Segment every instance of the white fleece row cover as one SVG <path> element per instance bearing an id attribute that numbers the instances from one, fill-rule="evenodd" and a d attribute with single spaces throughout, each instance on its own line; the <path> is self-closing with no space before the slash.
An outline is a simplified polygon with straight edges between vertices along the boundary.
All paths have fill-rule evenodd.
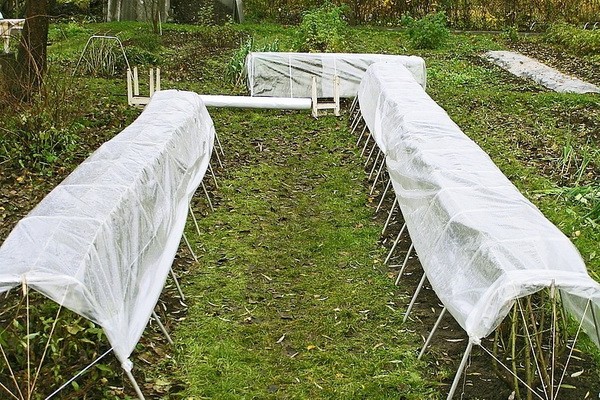
<path id="1" fill-rule="evenodd" d="M 360 109 L 370 131 L 385 154 L 388 171 L 413 243 L 425 272 L 436 294 L 473 341 L 477 343 L 492 332 L 505 317 L 516 299 L 555 284 L 563 293 L 569 310 L 578 317 L 582 316 L 587 300 L 591 299 L 596 316 L 600 316 L 600 285 L 591 278 L 579 253 L 569 239 L 517 190 L 479 146 L 466 136 L 441 107 L 434 102 L 401 64 L 375 63 L 367 70 L 358 94 Z M 593 340 L 599 341 L 590 308 L 587 312 L 584 328 Z"/>
<path id="2" fill-rule="evenodd" d="M 0 248 L 0 294 L 24 282 L 47 297 L 98 324 L 104 329 L 116 355 L 126 370 L 132 368 L 128 358 L 142 334 L 160 295 L 180 242 L 188 212 L 189 202 L 204 176 L 212 151 L 215 132 L 212 121 L 199 96 L 194 93 L 168 90 L 156 92 L 142 114 L 128 127 L 98 149 L 42 200 L 12 231 Z"/>
<path id="3" fill-rule="evenodd" d="M 253 52 L 248 55 L 246 60 L 248 81 L 248 86 L 251 96 L 304 98 L 311 97 L 312 82 L 313 77 L 317 77 L 317 97 L 333 97 L 333 81 L 335 76 L 339 76 L 340 84 L 340 98 L 351 98 L 356 96 L 362 78 L 368 66 L 375 62 L 391 62 L 403 64 L 412 74 L 422 87 L 426 88 L 426 69 L 424 60 L 420 57 L 399 55 L 331 53 L 297 53 L 275 52 Z"/>
<path id="4" fill-rule="evenodd" d="M 519 77 L 532 80 L 541 85 L 551 90 L 561 93 L 600 93 L 600 87 L 565 74 L 534 59 L 518 53 L 509 51 L 490 51 L 484 54 L 484 58 L 496 65 Z"/>

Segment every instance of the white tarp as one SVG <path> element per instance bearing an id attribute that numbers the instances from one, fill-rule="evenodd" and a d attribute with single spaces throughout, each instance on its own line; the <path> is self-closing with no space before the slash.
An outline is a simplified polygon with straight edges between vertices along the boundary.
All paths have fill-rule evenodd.
<path id="1" fill-rule="evenodd" d="M 251 96 L 286 97 L 296 98 L 311 97 L 312 79 L 317 76 L 317 97 L 333 97 L 333 85 L 334 77 L 338 76 L 340 80 L 340 98 L 350 98 L 356 96 L 362 78 L 368 66 L 375 62 L 392 62 L 404 65 L 424 89 L 426 85 L 426 69 L 424 60 L 416 56 L 370 54 L 319 53 L 255 52 L 251 52 L 246 59 L 248 82 L 248 86 Z"/>
<path id="2" fill-rule="evenodd" d="M 571 76 L 567 75 L 536 60 L 518 53 L 509 51 L 490 51 L 484 54 L 484 58 L 513 74 L 521 78 L 530 79 L 543 86 L 551 90 L 561 93 L 600 93 L 600 87 Z"/>
<path id="3" fill-rule="evenodd" d="M 580 318 L 586 301 L 591 298 L 596 315 L 600 316 L 600 285 L 589 277 L 586 267 L 575 246 L 524 197 L 496 166 L 485 152 L 464 134 L 442 109 L 427 95 L 401 64 L 377 63 L 367 70 L 358 94 L 361 112 L 376 141 L 385 152 L 388 171 L 412 240 L 426 274 L 437 295 L 474 342 L 491 333 L 507 314 L 515 299 L 551 286 L 552 282 L 567 295 L 567 308 Z M 599 339 L 594 328 L 592 314 L 588 311 L 584 329 L 597 343 Z M 577 298 L 585 299 L 575 304 Z"/>
<path id="4" fill-rule="evenodd" d="M 155 93 L 147 107 L 136 121 L 98 149 L 18 223 L 0 248 L 0 293 L 23 282 L 50 298 L 102 326 L 115 353 L 126 369 L 132 368 L 128 358 L 142 334 L 162 290 L 181 238 L 187 217 L 189 202 L 204 176 L 212 151 L 214 135 L 213 123 L 199 96 L 193 93 L 169 90 Z"/>

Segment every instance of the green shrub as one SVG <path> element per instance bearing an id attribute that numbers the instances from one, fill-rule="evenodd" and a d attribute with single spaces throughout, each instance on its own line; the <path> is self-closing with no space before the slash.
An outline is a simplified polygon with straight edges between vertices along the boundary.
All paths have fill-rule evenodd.
<path id="1" fill-rule="evenodd" d="M 251 37 L 241 44 L 239 49 L 234 53 L 227 66 L 226 74 L 228 79 L 233 83 L 240 86 L 245 80 L 246 76 L 246 59 L 248 54 L 253 51 L 260 52 L 275 52 L 279 51 L 279 43 L 276 41 L 260 46 L 256 45 L 253 38 Z"/>
<path id="2" fill-rule="evenodd" d="M 423 19 L 416 20 L 409 16 L 403 17 L 402 22 L 407 28 L 410 43 L 413 48 L 420 49 L 435 49 L 441 47 L 446 41 L 449 36 L 449 31 L 446 25 L 446 16 L 444 12 L 439 12 L 437 13 L 429 14 L 422 18 Z"/>
<path id="3" fill-rule="evenodd" d="M 344 18 L 344 8 L 333 5 L 329 0 L 318 8 L 310 10 L 303 15 L 302 21 L 297 30 L 297 48 L 301 51 L 309 51 L 334 52 L 342 48 L 344 42 L 347 29 L 347 23 Z"/>
<path id="4" fill-rule="evenodd" d="M 581 55 L 587 55 L 600 54 L 600 30 L 586 30 L 564 23 L 558 23 L 550 26 L 547 31 L 544 38 L 547 42 L 561 45 L 575 53 Z"/>
<path id="5" fill-rule="evenodd" d="M 518 30 L 516 26 L 509 26 L 503 29 L 502 37 L 506 40 L 514 43 L 519 41 L 519 37 Z"/>

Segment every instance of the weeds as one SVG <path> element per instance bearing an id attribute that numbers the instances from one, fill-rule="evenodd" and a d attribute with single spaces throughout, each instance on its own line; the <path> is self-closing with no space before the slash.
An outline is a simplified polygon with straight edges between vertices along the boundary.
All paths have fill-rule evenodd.
<path id="1" fill-rule="evenodd" d="M 569 49 L 576 54 L 583 55 L 596 55 L 600 53 L 600 30 L 586 30 L 564 23 L 558 23 L 550 26 L 545 34 L 544 39 L 548 42 L 558 44 Z"/>
<path id="2" fill-rule="evenodd" d="M 431 14 L 429 14 L 421 19 L 416 20 L 409 16 L 404 16 L 402 22 L 407 28 L 407 32 L 411 46 L 417 49 L 435 49 L 444 45 L 449 36 L 449 31 L 446 25 L 446 15 L 442 12 Z"/>
<path id="3" fill-rule="evenodd" d="M 299 51 L 312 52 L 334 52 L 340 50 L 344 44 L 347 28 L 347 23 L 344 16 L 345 7 L 334 6 L 332 2 L 327 1 L 320 7 L 304 13 L 302 21 L 297 30 L 297 44 L 296 46 Z"/>
<path id="4" fill-rule="evenodd" d="M 240 45 L 239 49 L 235 51 L 232 57 L 227 64 L 226 77 L 233 83 L 238 86 L 243 84 L 247 77 L 246 61 L 247 57 L 250 52 L 275 52 L 279 51 L 279 44 L 277 40 L 271 43 L 260 46 L 256 45 L 253 37 L 250 37 Z"/>

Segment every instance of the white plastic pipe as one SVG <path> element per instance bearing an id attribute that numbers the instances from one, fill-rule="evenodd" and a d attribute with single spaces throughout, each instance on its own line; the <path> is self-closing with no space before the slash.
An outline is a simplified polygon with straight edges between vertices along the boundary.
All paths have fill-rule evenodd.
<path id="1" fill-rule="evenodd" d="M 311 109 L 312 105 L 312 102 L 310 98 L 290 98 L 268 97 L 229 96 L 217 95 L 200 95 L 206 107 L 239 108 L 275 109 L 300 110 Z"/>

